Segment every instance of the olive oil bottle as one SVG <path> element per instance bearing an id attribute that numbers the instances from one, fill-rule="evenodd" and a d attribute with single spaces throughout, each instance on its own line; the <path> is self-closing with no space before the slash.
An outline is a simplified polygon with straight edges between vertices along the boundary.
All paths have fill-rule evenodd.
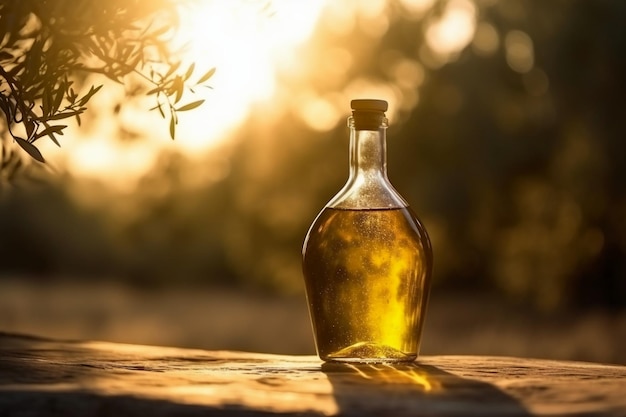
<path id="1" fill-rule="evenodd" d="M 303 269 L 308 303 L 318 355 L 324 361 L 365 362 L 412 362 L 418 355 L 428 298 L 432 267 L 432 249 L 425 229 L 406 202 L 388 181 L 386 170 L 386 118 L 387 102 L 380 100 L 353 100 L 351 104 L 353 112 L 348 121 L 350 129 L 350 176 L 344 188 L 328 203 L 315 220 L 308 232 L 303 247 Z"/>

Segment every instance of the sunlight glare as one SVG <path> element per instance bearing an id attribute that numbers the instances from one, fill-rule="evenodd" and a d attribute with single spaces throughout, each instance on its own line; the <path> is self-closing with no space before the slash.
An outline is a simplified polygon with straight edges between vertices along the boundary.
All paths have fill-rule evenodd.
<path id="1" fill-rule="evenodd" d="M 180 113 L 174 142 L 168 138 L 169 116 L 164 121 L 156 111 L 146 112 L 154 103 L 151 97 L 123 106 L 120 114 L 114 114 L 109 110 L 125 100 L 123 87 L 110 83 L 92 100 L 92 107 L 101 111 L 93 113 L 98 125 L 86 132 L 72 125 L 72 139 L 68 139 L 64 145 L 65 153 L 59 152 L 51 145 L 46 144 L 43 149 L 65 164 L 69 172 L 85 177 L 106 179 L 111 185 L 131 189 L 136 180 L 151 169 L 161 151 L 168 148 L 181 151 L 189 157 L 203 158 L 211 151 L 226 144 L 256 105 L 274 100 L 276 95 L 279 63 L 290 58 L 296 48 L 310 38 L 325 4 L 325 0 L 298 2 L 286 0 L 259 1 L 241 0 L 225 1 L 198 0 L 180 10 L 181 23 L 179 33 L 173 41 L 173 48 L 183 48 L 183 72 L 193 61 L 196 69 L 191 79 L 197 79 L 210 68 L 216 68 L 215 74 L 207 83 L 210 88 L 196 87 L 193 94 L 185 95 L 178 106 L 200 99 L 206 99 L 203 105 L 191 111 Z M 119 140 L 120 128 L 141 135 L 137 140 L 127 141 Z"/>
<path id="2" fill-rule="evenodd" d="M 95 95 L 90 104 L 94 109 L 100 109 L 88 115 L 81 128 L 73 118 L 67 121 L 68 127 L 61 149 L 49 141 L 38 143 L 42 151 L 54 166 L 59 163 L 71 173 L 85 178 L 103 180 L 122 191 L 131 191 L 136 183 L 136 179 L 150 170 L 157 159 L 157 140 L 132 140 L 124 141 L 119 139 L 120 133 L 119 128 L 124 124 L 125 114 L 115 114 L 114 105 L 124 100 L 124 88 L 118 84 L 112 84 L 103 89 L 99 94 Z M 107 81 L 101 76 L 92 76 L 86 84 L 101 84 Z M 147 112 L 134 111 L 135 114 L 146 115 Z M 134 124 L 130 130 L 135 132 Z"/>
<path id="3" fill-rule="evenodd" d="M 81 139 L 75 143 L 67 161 L 68 169 L 72 172 L 82 173 L 86 177 L 98 178 L 104 177 L 122 188 L 131 187 L 135 184 L 126 180 L 143 174 L 148 171 L 155 161 L 155 154 L 148 143 L 142 142 L 136 142 L 112 146 L 110 139 L 102 136 L 95 136 Z"/>
<path id="4" fill-rule="evenodd" d="M 276 89 L 276 63 L 298 45 L 309 38 L 322 8 L 323 0 L 300 3 L 284 0 L 275 0 L 271 2 L 268 10 L 262 10 L 263 2 L 238 0 L 229 2 L 213 1 L 198 1 L 195 7 L 184 11 L 182 18 L 183 24 L 182 42 L 189 42 L 188 59 L 197 63 L 195 67 L 208 68 L 214 66 L 218 69 L 210 82 L 213 88 L 202 95 L 207 99 L 203 106 L 181 117 L 179 128 L 181 146 L 193 153 L 210 149 L 217 143 L 228 139 L 233 130 L 247 117 L 252 107 L 256 103 L 270 100 Z"/>

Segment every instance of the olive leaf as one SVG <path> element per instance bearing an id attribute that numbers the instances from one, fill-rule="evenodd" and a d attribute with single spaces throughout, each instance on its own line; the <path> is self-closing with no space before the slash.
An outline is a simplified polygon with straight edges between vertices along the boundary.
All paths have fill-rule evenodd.
<path id="1" fill-rule="evenodd" d="M 31 143 L 20 137 L 14 136 L 14 139 L 19 146 L 28 153 L 31 157 L 40 162 L 45 163 L 45 160 L 42 155 L 38 148 Z"/>
<path id="2" fill-rule="evenodd" d="M 123 83 L 131 75 L 139 77 L 145 83 L 144 94 L 155 97 L 156 105 L 151 109 L 156 109 L 163 118 L 170 117 L 170 137 L 175 138 L 175 127 L 178 122 L 177 112 L 191 110 L 201 105 L 203 100 L 194 101 L 182 106 L 176 106 L 194 87 L 209 80 L 215 70 L 210 68 L 194 86 L 190 80 L 197 68 L 195 63 L 191 63 L 179 74 L 183 64 L 169 44 L 171 32 L 179 25 L 178 10 L 187 0 L 109 0 L 97 3 L 92 0 L 52 1 L 30 0 L 10 1 L 0 0 L 0 111 L 9 133 L 17 144 L 35 160 L 45 161 L 34 142 L 46 136 L 59 146 L 57 136 L 61 136 L 68 125 L 52 123 L 64 119 L 75 118 L 80 127 L 82 114 L 87 110 L 90 100 L 102 89 L 102 85 L 89 85 L 85 92 L 78 81 L 90 74 L 101 74 L 116 82 Z"/>
<path id="3" fill-rule="evenodd" d="M 197 84 L 201 84 L 207 81 L 213 76 L 216 71 L 216 68 L 211 68 L 208 72 L 203 75 L 197 82 Z"/>
<path id="4" fill-rule="evenodd" d="M 181 112 L 191 110 L 196 108 L 203 104 L 205 100 L 203 98 L 202 100 L 198 100 L 187 104 L 182 106 L 175 109 L 176 111 Z"/>
<path id="5" fill-rule="evenodd" d="M 170 117 L 169 127 L 169 131 L 171 139 L 175 139 L 175 135 L 176 123 L 177 123 L 173 114 Z"/>

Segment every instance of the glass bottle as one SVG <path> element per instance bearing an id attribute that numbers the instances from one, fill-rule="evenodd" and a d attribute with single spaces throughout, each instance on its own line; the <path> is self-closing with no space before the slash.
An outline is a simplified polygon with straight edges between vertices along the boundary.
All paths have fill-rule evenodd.
<path id="1" fill-rule="evenodd" d="M 348 120 L 350 131 L 350 171 L 347 183 L 330 201 L 315 219 L 306 236 L 303 248 L 303 269 L 308 303 L 318 356 L 325 361 L 358 362 L 412 362 L 418 355 L 429 291 L 432 267 L 432 249 L 425 229 L 406 202 L 393 187 L 387 177 L 386 154 L 387 102 L 380 100 L 352 100 L 351 105 L 353 111 Z"/>

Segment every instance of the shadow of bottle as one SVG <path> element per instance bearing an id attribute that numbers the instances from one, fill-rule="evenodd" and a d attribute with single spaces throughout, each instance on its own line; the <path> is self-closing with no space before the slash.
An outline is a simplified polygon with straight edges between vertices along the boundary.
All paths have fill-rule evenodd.
<path id="1" fill-rule="evenodd" d="M 415 363 L 405 364 L 353 364 L 328 362 L 322 365 L 322 371 L 331 383 L 339 415 L 346 416 L 482 416 L 530 416 L 530 414 L 519 402 L 496 387 L 484 382 L 460 377 L 444 371 L 434 366 Z"/>

